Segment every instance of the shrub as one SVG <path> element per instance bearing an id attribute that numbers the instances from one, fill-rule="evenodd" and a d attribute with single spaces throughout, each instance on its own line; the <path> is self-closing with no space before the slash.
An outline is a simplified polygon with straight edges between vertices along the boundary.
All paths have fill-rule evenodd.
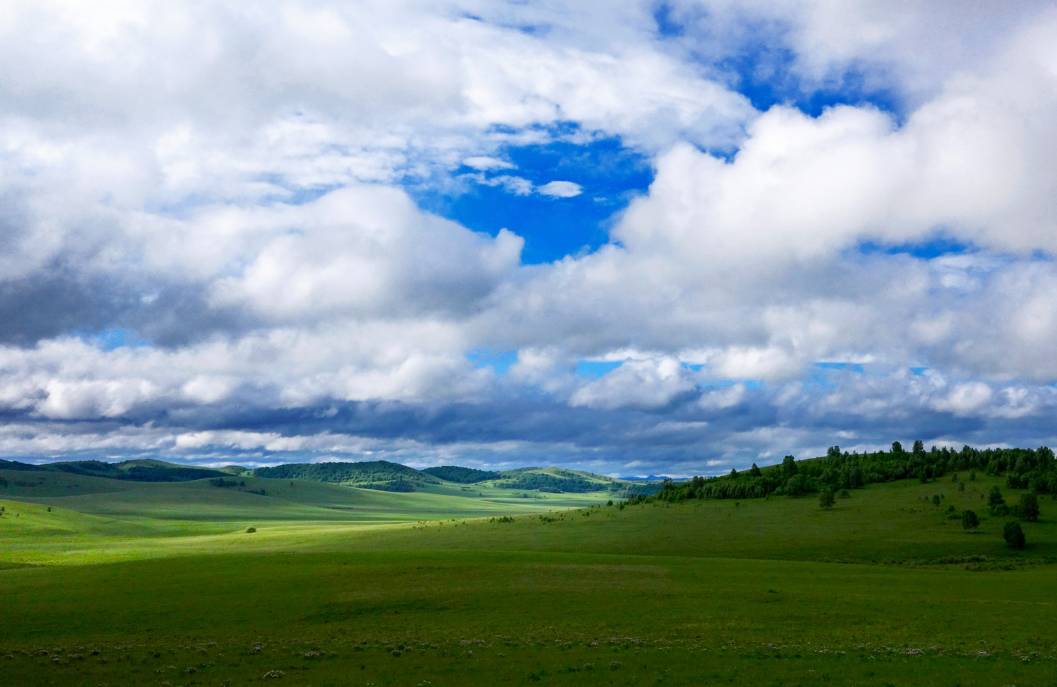
<path id="1" fill-rule="evenodd" d="M 1021 496 L 1017 510 L 1020 517 L 1027 521 L 1032 522 L 1037 522 L 1040 514 L 1037 496 L 1033 493 L 1026 493 Z"/>
<path id="2" fill-rule="evenodd" d="M 1022 549 L 1026 546 L 1026 541 L 1024 533 L 1019 523 L 1015 522 L 1009 522 L 1004 526 L 1003 533 L 1003 537 L 1006 543 L 1010 548 L 1017 549 Z"/>
<path id="3" fill-rule="evenodd" d="M 976 513 L 971 510 L 964 510 L 961 517 L 963 530 L 964 529 L 968 531 L 975 530 L 979 525 L 979 519 Z"/>
<path id="4" fill-rule="evenodd" d="M 988 501 L 989 509 L 992 515 L 1004 515 L 1008 512 L 1008 508 L 1006 504 L 1005 500 L 997 486 L 993 486 L 989 494 Z"/>

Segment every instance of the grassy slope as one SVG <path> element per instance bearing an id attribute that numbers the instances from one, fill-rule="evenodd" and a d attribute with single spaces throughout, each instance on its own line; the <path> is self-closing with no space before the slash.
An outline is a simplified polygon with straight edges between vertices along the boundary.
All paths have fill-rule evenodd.
<path id="1" fill-rule="evenodd" d="M 7 504 L 8 516 L 0 520 L 0 558 L 25 562 L 81 561 L 91 552 L 92 561 L 122 559 L 140 554 L 154 556 L 180 555 L 255 526 L 259 531 L 280 530 L 310 540 L 336 528 L 347 536 L 348 528 L 537 512 L 596 504 L 607 497 L 604 493 L 572 494 L 530 494 L 477 485 L 468 490 L 457 484 L 426 485 L 421 492 L 394 493 L 300 480 L 276 480 L 242 476 L 245 489 L 218 488 L 206 480 L 166 483 L 131 482 L 58 472 L 14 472 L 0 470 L 0 477 L 7 477 L 9 486 L 0 489 L 0 505 Z M 28 537 L 28 525 L 39 517 L 42 524 Z M 27 502 L 40 505 L 41 509 L 28 509 Z"/>
<path id="2" fill-rule="evenodd" d="M 979 534 L 968 534 L 923 498 L 939 492 L 958 507 L 973 507 L 982 515 L 989 481 L 979 480 L 958 493 L 951 483 L 878 485 L 856 492 L 830 512 L 819 511 L 814 498 L 597 508 L 551 516 L 525 516 L 512 523 L 481 521 L 375 528 L 335 521 L 263 521 L 257 534 L 232 533 L 160 538 L 137 531 L 119 542 L 120 520 L 36 504 L 1 502 L 21 516 L 0 518 L 0 561 L 48 563 L 39 567 L 0 569 L 5 601 L 0 607 L 0 668 L 18 684 L 61 684 L 85 679 L 114 684 L 256 684 L 274 669 L 292 684 L 458 685 L 467 684 L 694 684 L 724 681 L 759 684 L 1050 684 L 1054 676 L 1057 632 L 1051 625 L 1057 606 L 1057 502 L 1043 500 L 1043 522 L 1025 525 L 1031 549 L 1014 555 L 1000 545 L 1001 521 L 985 518 Z M 33 549 L 68 527 L 84 539 L 77 553 L 55 561 L 55 551 Z M 108 563 L 113 546 L 125 547 L 127 561 Z M 986 556 L 987 562 L 939 563 L 969 556 Z M 168 547 L 168 559 L 150 558 Z"/>

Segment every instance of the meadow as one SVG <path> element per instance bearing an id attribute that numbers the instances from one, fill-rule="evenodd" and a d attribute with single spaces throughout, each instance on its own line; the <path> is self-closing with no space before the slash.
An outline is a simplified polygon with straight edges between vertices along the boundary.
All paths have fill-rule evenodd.
<path id="1" fill-rule="evenodd" d="M 48 475 L 43 484 L 0 492 L 0 629 L 0 682 L 15 685 L 497 685 L 825 684 L 830 685 L 1057 685 L 1057 502 L 1045 497 L 1039 522 L 1024 523 L 1029 547 L 1011 551 L 1001 539 L 1002 518 L 987 516 L 986 497 L 995 484 L 1012 500 L 1019 492 L 982 475 L 958 491 L 953 482 L 904 480 L 857 489 L 825 511 L 814 497 L 610 504 L 607 493 L 552 494 L 441 484 L 432 491 L 393 493 L 302 481 L 250 478 L 246 487 L 265 489 L 266 495 L 211 487 L 206 480 L 160 484 Z M 970 534 L 947 510 L 979 511 L 982 525 Z"/>

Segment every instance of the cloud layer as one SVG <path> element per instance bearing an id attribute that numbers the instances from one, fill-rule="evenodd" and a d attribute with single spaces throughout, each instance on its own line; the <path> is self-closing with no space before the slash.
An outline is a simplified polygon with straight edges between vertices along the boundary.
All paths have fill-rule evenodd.
<path id="1" fill-rule="evenodd" d="M 637 2 L 620 3 L 278 2 L 234 9 L 190 3 L 14 3 L 0 27 L 0 453 L 23 457 L 158 455 L 207 462 L 383 457 L 411 462 L 498 465 L 566 463 L 618 474 L 711 472 L 787 454 L 921 437 L 939 443 L 1054 444 L 1057 366 L 1057 174 L 1057 14 L 1044 4 L 974 5 L 954 16 L 933 3 Z M 604 185 L 605 168 L 578 177 L 575 159 L 546 178 L 531 178 L 512 161 L 519 147 L 584 150 L 607 140 L 652 161 L 652 181 L 644 193 Z M 416 201 L 425 194 L 468 203 L 477 188 L 497 189 L 555 220 L 479 233 Z M 570 202 L 612 206 L 605 245 L 530 265 L 521 260 L 525 243 L 582 230 Z"/>

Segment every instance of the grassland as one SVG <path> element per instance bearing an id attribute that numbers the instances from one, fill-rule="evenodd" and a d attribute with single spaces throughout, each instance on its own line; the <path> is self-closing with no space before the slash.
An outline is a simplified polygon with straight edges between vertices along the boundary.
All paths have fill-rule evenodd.
<path id="1" fill-rule="evenodd" d="M 200 481 L 171 484 L 49 483 L 47 491 L 0 496 L 6 512 L 0 519 L 0 674 L 5 684 L 37 684 L 560 685 L 754 684 L 903 685 L 1053 685 L 1057 675 L 1057 501 L 1043 500 L 1041 522 L 1025 524 L 1030 548 L 1016 553 L 1002 545 L 1001 519 L 986 517 L 986 493 L 996 481 L 980 478 L 958 492 L 950 482 L 901 482 L 858 489 L 827 512 L 812 497 L 569 508 L 598 502 L 604 495 L 535 494 L 533 499 L 493 488 L 396 494 L 296 481 L 260 480 L 267 495 L 218 489 Z M 945 514 L 948 504 L 982 513 L 981 530 L 970 535 Z M 495 515 L 521 512 L 512 521 Z"/>

